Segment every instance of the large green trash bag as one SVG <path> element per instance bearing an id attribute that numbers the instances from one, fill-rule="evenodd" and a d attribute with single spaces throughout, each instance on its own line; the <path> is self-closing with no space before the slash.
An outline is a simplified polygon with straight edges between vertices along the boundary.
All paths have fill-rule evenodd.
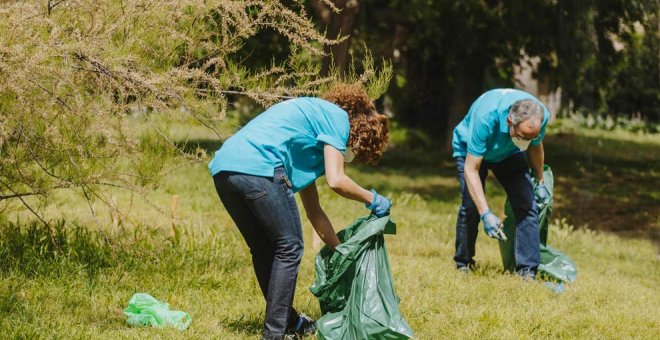
<path id="1" fill-rule="evenodd" d="M 538 214 L 540 229 L 540 247 L 541 259 L 539 267 L 539 273 L 545 277 L 564 282 L 571 282 L 575 281 L 577 274 L 576 266 L 567 256 L 558 250 L 547 246 L 548 225 L 552 211 L 553 199 L 554 180 L 552 170 L 548 165 L 544 165 L 544 170 L 543 174 L 546 187 L 550 193 L 550 199 L 548 204 L 538 204 Z M 515 257 L 515 218 L 512 207 L 508 199 L 505 206 L 505 213 L 506 217 L 504 221 L 503 232 L 507 237 L 507 241 L 499 241 L 499 246 L 503 264 L 505 270 L 513 272 L 516 266 Z M 536 191 L 536 184 L 533 189 Z"/>
<path id="2" fill-rule="evenodd" d="M 399 299 L 395 292 L 383 234 L 396 234 L 396 225 L 388 216 L 380 218 L 373 216 L 361 217 L 346 229 L 339 232 L 338 236 L 341 242 L 334 252 L 327 247 L 323 247 L 315 259 L 316 280 L 309 290 L 318 298 L 323 316 L 316 323 L 318 330 L 317 335 L 319 339 L 339 340 L 368 339 L 407 339 L 413 336 L 413 332 L 398 310 Z"/>
<path id="3" fill-rule="evenodd" d="M 137 327 L 148 326 L 159 328 L 170 326 L 182 330 L 187 329 L 192 320 L 186 312 L 170 310 L 168 304 L 158 300 L 146 293 L 136 293 L 130 300 L 128 306 L 124 309 L 124 313 L 127 317 L 127 323 L 131 326 Z"/>

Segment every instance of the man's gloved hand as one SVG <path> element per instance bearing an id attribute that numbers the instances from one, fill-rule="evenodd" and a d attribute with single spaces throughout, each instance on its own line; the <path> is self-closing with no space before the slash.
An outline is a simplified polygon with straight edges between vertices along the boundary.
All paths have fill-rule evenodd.
<path id="1" fill-rule="evenodd" d="M 501 229 L 502 223 L 498 217 L 494 215 L 489 208 L 485 213 L 479 216 L 483 223 L 483 228 L 485 232 L 489 237 L 504 241 L 506 237 Z"/>
<path id="2" fill-rule="evenodd" d="M 541 183 L 537 185 L 535 193 L 535 197 L 538 204 L 542 204 L 543 205 L 548 204 L 548 203 L 550 199 L 550 195 L 549 191 L 545 185 L 544 183 Z"/>
<path id="3" fill-rule="evenodd" d="M 377 193 L 373 188 L 371 191 L 374 195 L 373 200 L 370 205 L 366 204 L 365 205 L 368 209 L 372 211 L 372 213 L 378 217 L 382 217 L 388 215 L 389 215 L 391 206 L 391 201 Z"/>

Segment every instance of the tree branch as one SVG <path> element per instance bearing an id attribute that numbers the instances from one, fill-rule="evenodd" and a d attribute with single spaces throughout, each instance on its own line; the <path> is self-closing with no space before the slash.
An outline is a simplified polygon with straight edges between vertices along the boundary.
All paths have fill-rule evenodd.
<path id="1" fill-rule="evenodd" d="M 16 193 L 8 195 L 0 195 L 0 201 L 7 199 L 29 196 L 39 195 L 44 194 L 41 192 L 31 192 L 27 193 Z"/>
<path id="2" fill-rule="evenodd" d="M 15 192 L 9 185 L 4 182 L 0 180 L 0 184 L 4 186 L 15 195 L 15 197 L 19 199 L 26 208 L 44 224 L 48 231 L 51 243 L 57 250 L 61 250 L 59 244 L 55 240 L 52 229 L 49 223 L 45 221 L 43 217 L 28 204 L 19 193 Z"/>

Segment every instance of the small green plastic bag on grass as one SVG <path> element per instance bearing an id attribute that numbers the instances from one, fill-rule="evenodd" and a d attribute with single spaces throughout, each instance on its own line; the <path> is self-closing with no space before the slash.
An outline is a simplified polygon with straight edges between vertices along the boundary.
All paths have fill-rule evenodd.
<path id="1" fill-rule="evenodd" d="M 127 323 L 131 326 L 137 327 L 148 326 L 159 328 L 170 326 L 182 330 L 187 329 L 193 319 L 186 313 L 181 311 L 176 311 L 170 310 L 168 304 L 158 300 L 146 293 L 136 293 L 130 300 L 128 306 L 124 309 L 124 313 L 127 317 Z"/>

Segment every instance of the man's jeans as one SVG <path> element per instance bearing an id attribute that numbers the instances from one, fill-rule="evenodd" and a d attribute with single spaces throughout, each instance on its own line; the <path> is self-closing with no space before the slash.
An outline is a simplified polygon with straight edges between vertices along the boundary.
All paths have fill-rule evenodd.
<path id="1" fill-rule="evenodd" d="M 283 168 L 275 168 L 274 177 L 263 177 L 231 172 L 221 172 L 214 176 L 214 184 L 223 204 L 240 231 L 250 249 L 254 270 L 261 290 L 266 300 L 266 311 L 263 335 L 265 339 L 280 339 L 284 336 L 286 328 L 297 320 L 297 314 L 292 306 L 299 266 L 303 252 L 303 240 L 299 213 L 290 182 Z"/>
<path id="2" fill-rule="evenodd" d="M 479 171 L 479 176 L 485 191 L 485 179 L 489 168 L 505 190 L 513 208 L 516 217 L 515 246 L 516 272 L 522 275 L 530 275 L 535 274 L 540 261 L 540 243 L 538 213 L 537 206 L 534 197 L 533 189 L 526 159 L 523 153 L 517 153 L 497 163 L 482 162 Z M 475 246 L 480 220 L 479 214 L 466 186 L 464 172 L 465 157 L 456 157 L 458 176 L 462 199 L 462 203 L 459 209 L 456 227 L 456 251 L 454 259 L 458 268 L 465 267 L 470 267 L 474 265 Z"/>

